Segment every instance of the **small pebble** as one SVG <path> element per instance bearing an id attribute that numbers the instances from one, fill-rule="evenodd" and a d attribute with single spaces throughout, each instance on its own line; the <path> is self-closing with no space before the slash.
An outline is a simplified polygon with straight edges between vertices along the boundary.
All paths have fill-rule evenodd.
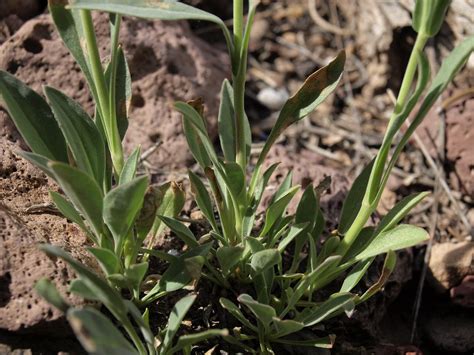
<path id="1" fill-rule="evenodd" d="M 281 109 L 288 99 L 289 95 L 286 89 L 284 88 L 275 89 L 270 87 L 266 87 L 259 92 L 257 98 L 260 103 L 264 105 L 268 108 L 272 110 L 277 111 Z"/>

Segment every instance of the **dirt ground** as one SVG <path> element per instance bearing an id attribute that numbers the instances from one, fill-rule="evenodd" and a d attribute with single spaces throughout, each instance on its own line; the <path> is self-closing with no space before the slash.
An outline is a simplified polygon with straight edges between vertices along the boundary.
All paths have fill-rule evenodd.
<path id="1" fill-rule="evenodd" d="M 271 154 L 271 158 L 283 161 L 281 169 L 296 169 L 298 183 L 319 182 L 326 174 L 333 177 L 332 193 L 326 199 L 330 220 L 335 220 L 348 184 L 376 154 L 393 106 L 393 92 L 398 92 L 415 34 L 410 25 L 411 1 L 341 0 L 262 0 L 256 18 L 250 47 L 248 87 L 246 94 L 246 109 L 251 122 L 255 143 L 252 149 L 257 152 L 274 123 L 281 106 L 310 73 L 327 63 L 341 49 L 347 49 L 348 59 L 342 83 L 334 95 L 307 119 L 289 128 Z M 427 229 L 432 237 L 428 244 L 398 254 L 398 267 L 383 293 L 359 308 L 352 319 L 337 320 L 327 326 L 339 336 L 333 354 L 471 354 L 474 348 L 474 269 L 473 265 L 474 193 L 474 63 L 472 59 L 436 105 L 401 156 L 377 212 L 382 216 L 401 198 L 413 192 L 432 191 L 431 195 L 412 212 L 406 221 Z M 139 130 L 127 138 L 130 144 L 142 143 L 150 151 L 144 166 L 158 182 L 166 178 L 183 179 L 183 172 L 192 165 L 179 126 L 179 117 L 163 107 L 177 96 L 205 96 L 211 124 L 215 123 L 216 103 L 220 82 L 228 72 L 221 35 L 215 26 L 200 22 L 168 27 L 153 27 L 160 40 L 152 46 L 142 46 L 152 25 L 126 21 L 128 37 L 123 41 L 132 66 L 134 96 L 132 116 L 141 117 L 131 125 Z M 43 1 L 18 15 L 0 9 L 0 67 L 31 78 L 29 72 L 39 76 L 31 83 L 38 86 L 51 75 L 37 72 L 53 67 L 71 71 L 71 60 L 58 51 L 56 60 L 47 60 L 48 55 L 30 50 L 11 53 L 28 39 L 14 37 L 39 18 L 29 20 L 42 12 Z M 432 71 L 436 71 L 449 50 L 464 37 L 474 33 L 474 3 L 469 0 L 455 0 L 439 35 L 429 42 L 427 51 Z M 51 344 L 33 347 L 39 340 L 33 337 L 25 346 L 21 332 L 1 326 L 0 332 L 0 354 L 32 348 L 32 353 L 55 353 L 59 350 L 81 353 L 75 342 L 60 349 Z M 26 192 L 16 188 L 7 191 L 15 174 L 2 157 L 0 204 L 7 205 Z M 219 0 L 187 0 L 226 19 L 231 18 L 231 5 Z M 16 146 L 22 147 L 21 140 L 0 108 L 1 136 Z M 189 57 L 197 60 L 195 72 L 180 72 L 172 63 L 179 57 L 181 67 L 189 67 Z M 0 276 L 0 296 L 11 286 L 6 273 Z M 375 268 L 363 281 L 369 286 L 378 276 Z M 179 144 L 179 155 L 167 150 L 170 144 Z M 211 291 L 203 288 L 201 300 L 208 299 Z M 86 106 L 90 103 L 85 92 L 81 96 Z M 0 311 L 7 303 L 0 297 Z M 13 148 L 4 148 L 5 157 Z M 40 43 L 51 40 L 40 37 Z M 23 219 L 30 217 L 18 212 Z M 16 68 L 10 63 L 21 63 Z M 158 83 L 160 90 L 152 89 Z M 184 49 L 188 56 L 179 53 Z"/>

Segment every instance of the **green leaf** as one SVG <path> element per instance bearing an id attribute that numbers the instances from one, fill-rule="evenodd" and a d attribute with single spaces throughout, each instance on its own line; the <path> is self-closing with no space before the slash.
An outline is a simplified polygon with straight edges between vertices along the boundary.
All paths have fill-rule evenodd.
<path id="1" fill-rule="evenodd" d="M 216 256 L 218 260 L 224 276 L 228 275 L 232 272 L 234 268 L 239 262 L 242 259 L 244 250 L 241 246 L 224 246 L 219 248 L 218 248 L 216 252 Z"/>
<path id="2" fill-rule="evenodd" d="M 208 339 L 216 337 L 227 336 L 229 333 L 227 329 L 210 329 L 208 330 L 191 334 L 182 335 L 178 340 L 175 347 L 172 348 L 170 352 L 171 354 L 176 353 L 186 348 L 191 346 L 202 342 Z"/>
<path id="3" fill-rule="evenodd" d="M 238 301 L 248 307 L 255 316 L 258 321 L 262 323 L 266 334 L 269 334 L 271 331 L 270 325 L 276 316 L 276 312 L 274 308 L 268 305 L 260 303 L 253 299 L 250 295 L 246 294 L 242 294 L 238 297 Z"/>
<path id="4" fill-rule="evenodd" d="M 307 223 L 308 230 L 312 230 L 316 221 L 319 209 L 319 202 L 316 196 L 313 186 L 310 183 L 305 190 L 300 200 L 296 211 L 295 218 L 295 223 L 298 224 L 303 223 Z"/>
<path id="5" fill-rule="evenodd" d="M 116 65 L 117 65 L 116 71 L 115 86 L 114 90 L 115 94 L 114 100 L 116 108 L 116 113 L 117 125 L 120 137 L 123 141 L 128 127 L 128 118 L 130 106 L 131 104 L 132 90 L 131 86 L 132 82 L 130 73 L 126 58 L 122 47 L 119 47 L 117 51 Z M 107 83 L 110 83 L 111 68 L 109 64 L 105 72 L 105 79 Z"/>
<path id="6" fill-rule="evenodd" d="M 48 165 L 53 172 L 59 185 L 75 207 L 89 223 L 95 235 L 100 236 L 103 232 L 104 227 L 102 218 L 103 198 L 102 192 L 97 182 L 88 175 L 80 170 L 72 167 L 63 163 L 50 162 Z"/>
<path id="7" fill-rule="evenodd" d="M 267 234 L 273 226 L 278 219 L 283 215 L 289 203 L 299 189 L 299 185 L 291 188 L 277 200 L 267 208 L 265 219 L 265 223 L 263 228 L 259 236 L 260 239 Z"/>
<path id="8" fill-rule="evenodd" d="M 258 328 L 254 325 L 246 318 L 238 307 L 238 306 L 229 300 L 225 298 L 220 298 L 219 301 L 222 307 L 226 310 L 235 318 L 246 327 L 255 332 L 257 332 Z"/>
<path id="9" fill-rule="evenodd" d="M 138 353 L 109 319 L 92 307 L 86 307 L 81 309 L 70 309 L 67 314 L 68 321 L 85 350 L 92 354 L 129 355 L 138 355 Z"/>
<path id="10" fill-rule="evenodd" d="M 67 2 L 63 1 L 48 1 L 50 13 L 57 29 L 65 45 L 69 50 L 81 69 L 85 77 L 96 103 L 99 102 L 94 82 L 90 71 L 87 57 L 87 53 L 84 53 L 85 49 L 82 45 L 86 42 L 79 11 L 66 9 Z"/>
<path id="11" fill-rule="evenodd" d="M 296 238 L 307 229 L 307 223 L 302 223 L 300 224 L 292 225 L 289 230 L 285 237 L 282 239 L 278 245 L 278 249 L 280 253 L 283 253 L 287 246 Z"/>
<path id="12" fill-rule="evenodd" d="M 63 135 L 53 115 L 49 106 L 43 98 L 9 73 L 0 70 L 0 102 L 6 109 L 24 139 L 33 152 L 46 158 L 57 161 L 68 162 L 67 149 Z"/>
<path id="13" fill-rule="evenodd" d="M 268 152 L 273 144 L 284 130 L 292 124 L 302 119 L 309 114 L 331 94 L 336 88 L 342 76 L 346 57 L 345 52 L 341 51 L 334 60 L 308 77 L 298 92 L 289 99 L 284 105 L 259 157 L 257 165 L 260 165 L 264 160 Z"/>
<path id="14" fill-rule="evenodd" d="M 218 128 L 220 141 L 225 160 L 228 162 L 236 162 L 235 154 L 236 150 L 235 136 L 236 138 L 235 127 L 234 94 L 233 87 L 226 78 L 223 82 L 220 95 L 221 100 L 219 109 L 218 122 Z M 250 152 L 251 144 L 251 132 L 248 118 L 245 116 L 244 120 L 245 130 L 245 137 L 247 156 Z"/>
<path id="15" fill-rule="evenodd" d="M 135 179 L 128 183 L 121 185 L 119 185 L 110 191 L 104 198 L 103 218 L 113 235 L 115 242 L 116 251 L 120 250 L 129 231 L 132 227 L 135 219 L 143 204 L 144 197 L 148 184 L 148 176 L 142 176 Z"/>
<path id="16" fill-rule="evenodd" d="M 237 198 L 243 193 L 245 192 L 245 176 L 243 171 L 239 164 L 232 162 L 227 162 L 223 164 L 223 167 L 226 175 L 226 179 L 227 187 L 233 196 Z"/>
<path id="17" fill-rule="evenodd" d="M 395 267 L 397 259 L 395 251 L 389 250 L 386 256 L 381 274 L 377 282 L 373 285 L 362 295 L 358 301 L 358 303 L 364 302 L 366 301 L 375 294 L 380 291 L 387 281 L 389 277 L 393 271 Z"/>
<path id="18" fill-rule="evenodd" d="M 224 23 L 221 19 L 214 15 L 174 0 L 160 0 L 156 1 L 144 0 L 105 0 L 101 1 L 93 0 L 71 0 L 69 5 L 73 8 L 103 11 L 124 15 L 150 19 L 169 20 L 200 20 L 212 22 L 216 24 L 226 32 L 226 27 Z"/>
<path id="19" fill-rule="evenodd" d="M 176 303 L 172 310 L 169 318 L 168 323 L 162 345 L 162 349 L 160 349 L 160 353 L 165 354 L 172 347 L 173 339 L 181 324 L 188 311 L 194 302 L 197 296 L 191 295 L 183 298 Z"/>
<path id="20" fill-rule="evenodd" d="M 338 233 L 341 235 L 345 235 L 346 233 L 352 225 L 359 212 L 361 208 L 362 204 L 367 188 L 372 169 L 374 164 L 374 159 L 370 164 L 366 166 L 355 180 L 352 185 L 350 190 L 344 202 L 339 220 Z"/>
<path id="21" fill-rule="evenodd" d="M 260 204 L 264 191 L 268 184 L 270 178 L 277 167 L 278 167 L 279 163 L 275 163 L 268 168 L 263 174 L 261 179 L 257 172 L 254 172 L 256 179 L 256 183 L 254 191 L 253 196 L 249 196 L 250 203 L 248 208 L 245 214 L 243 224 L 243 235 L 246 236 L 250 235 L 253 227 L 257 209 Z"/>
<path id="22" fill-rule="evenodd" d="M 318 263 L 320 263 L 327 259 L 329 257 L 334 253 L 335 253 L 340 242 L 340 238 L 337 236 L 330 236 L 324 243 L 319 255 L 318 259 Z"/>
<path id="23" fill-rule="evenodd" d="M 98 248 L 91 247 L 87 250 L 96 258 L 105 274 L 106 275 L 113 274 L 119 272 L 120 262 L 116 255 L 111 251 L 107 249 L 103 248 Z"/>
<path id="24" fill-rule="evenodd" d="M 253 271 L 253 276 L 258 275 L 271 268 L 281 262 L 281 255 L 278 249 L 267 249 L 256 253 L 252 255 L 250 265 Z"/>
<path id="25" fill-rule="evenodd" d="M 220 103 L 218 119 L 218 128 L 221 147 L 226 161 L 235 162 L 236 145 L 235 140 L 235 124 L 234 122 L 235 116 L 233 98 L 233 89 L 229 81 L 226 78 L 223 82 L 220 94 L 221 101 Z"/>
<path id="26" fill-rule="evenodd" d="M 353 301 L 354 295 L 350 293 L 337 293 L 330 296 L 328 300 L 324 302 L 320 305 L 308 310 L 307 314 L 302 317 L 299 321 L 303 322 L 306 327 L 312 326 L 317 324 L 332 317 L 334 313 L 344 308 L 345 305 Z"/>
<path id="27" fill-rule="evenodd" d="M 426 197 L 429 195 L 429 192 L 421 192 L 412 194 L 404 198 L 393 207 L 382 219 L 377 227 L 375 234 L 381 233 L 391 229 L 397 225 L 412 209 Z"/>
<path id="28" fill-rule="evenodd" d="M 207 167 L 211 166 L 211 161 L 215 166 L 220 165 L 213 145 L 206 129 L 205 121 L 199 111 L 202 111 L 202 103 L 198 101 L 189 103 L 179 102 L 175 102 L 175 107 L 183 116 L 183 126 L 190 150 L 196 160 L 204 170 Z"/>
<path id="29" fill-rule="evenodd" d="M 17 151 L 16 153 L 34 165 L 42 170 L 43 172 L 54 180 L 56 179 L 53 172 L 52 171 L 47 164 L 52 161 L 51 160 L 45 157 L 38 154 L 33 153 L 24 151 Z"/>
<path id="30" fill-rule="evenodd" d="M 355 260 L 362 260 L 385 253 L 391 250 L 394 251 L 406 248 L 411 247 L 429 239 L 429 234 L 424 229 L 409 225 L 404 225 L 402 224 L 375 237 L 367 247 L 361 253 L 356 256 Z"/>
<path id="31" fill-rule="evenodd" d="M 171 262 L 168 268 L 162 276 L 159 282 L 149 294 L 152 294 L 158 291 L 162 291 L 171 292 L 182 288 L 188 285 L 193 279 L 187 269 L 185 261 L 187 259 L 200 256 L 206 259 L 212 246 L 212 242 L 207 244 L 194 248 L 180 256 L 175 260 Z"/>
<path id="32" fill-rule="evenodd" d="M 186 195 L 181 185 L 173 181 L 159 187 L 157 193 L 160 193 L 162 197 L 161 201 L 157 209 L 155 221 L 152 228 L 152 237 L 149 242 L 149 247 L 153 246 L 156 237 L 162 234 L 166 227 L 159 216 L 163 216 L 171 218 L 177 217 L 183 208 L 186 200 Z"/>
<path id="33" fill-rule="evenodd" d="M 69 290 L 70 292 L 83 298 L 86 300 L 100 302 L 100 298 L 91 290 L 83 280 L 79 279 L 76 279 L 72 280 L 69 286 Z"/>
<path id="34" fill-rule="evenodd" d="M 96 244 L 98 244 L 95 236 L 91 235 L 82 218 L 75 208 L 70 202 L 57 192 L 51 191 L 50 190 L 49 194 L 54 203 L 63 216 L 71 221 L 75 223 L 84 231 L 89 235 Z"/>
<path id="35" fill-rule="evenodd" d="M 120 185 L 125 184 L 130 182 L 136 177 L 136 173 L 138 165 L 140 158 L 140 154 L 141 150 L 138 146 L 130 155 L 125 162 L 124 166 L 120 174 L 119 183 Z"/>
<path id="36" fill-rule="evenodd" d="M 344 281 L 341 287 L 340 292 L 350 292 L 359 282 L 366 273 L 368 269 L 372 263 L 375 257 L 372 257 L 361 261 L 349 272 Z"/>
<path id="37" fill-rule="evenodd" d="M 181 222 L 175 219 L 164 216 L 158 216 L 171 230 L 174 233 L 187 245 L 191 248 L 194 248 L 200 246 L 196 239 L 194 235 L 188 227 Z"/>
<path id="38" fill-rule="evenodd" d="M 94 177 L 98 184 L 102 185 L 104 179 L 105 167 L 105 158 L 104 143 L 100 133 L 87 113 L 74 101 L 56 89 L 49 87 L 45 87 L 44 91 L 53 111 L 55 117 L 79 168 L 83 171 Z"/>
<path id="39" fill-rule="evenodd" d="M 304 324 L 300 322 L 297 322 L 293 320 L 281 320 L 280 318 L 274 317 L 273 322 L 274 330 L 271 335 L 271 339 L 277 339 L 299 331 L 304 328 Z"/>
<path id="40" fill-rule="evenodd" d="M 125 274 L 128 280 L 132 286 L 134 290 L 139 290 L 142 282 L 148 270 L 148 262 L 143 262 L 141 263 L 132 265 L 128 268 L 125 270 Z"/>
<path id="41" fill-rule="evenodd" d="M 94 272 L 84 266 L 70 255 L 58 247 L 46 244 L 43 244 L 38 247 L 48 255 L 61 258 L 69 264 L 91 292 L 95 294 L 98 300 L 111 311 L 116 318 L 122 321 L 126 320 L 126 310 L 121 296 L 115 289 L 108 285 L 106 281 L 101 278 Z"/>
<path id="42" fill-rule="evenodd" d="M 214 216 L 214 211 L 210 195 L 204 184 L 200 178 L 195 174 L 191 171 L 189 171 L 189 177 L 191 185 L 191 188 L 198 206 L 211 225 L 214 231 L 219 232 L 218 226 Z"/>
<path id="43" fill-rule="evenodd" d="M 37 281 L 34 287 L 36 292 L 44 299 L 55 307 L 63 312 L 67 312 L 70 306 L 63 298 L 53 283 L 49 279 L 45 278 L 42 278 L 38 281 Z"/>
<path id="44" fill-rule="evenodd" d="M 415 31 L 421 35 L 432 37 L 438 33 L 444 20 L 446 12 L 450 5 L 451 1 L 449 0 L 417 0 L 415 3 L 415 8 L 413 14 L 413 27 Z"/>

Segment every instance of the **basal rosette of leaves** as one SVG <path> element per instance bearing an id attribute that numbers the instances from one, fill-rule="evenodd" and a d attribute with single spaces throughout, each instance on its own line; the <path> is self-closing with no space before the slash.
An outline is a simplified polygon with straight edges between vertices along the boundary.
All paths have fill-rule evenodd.
<path id="1" fill-rule="evenodd" d="M 266 208 L 261 229 L 254 228 L 263 193 L 277 165 L 264 169 L 264 162 L 271 147 L 286 128 L 307 116 L 336 89 L 343 73 L 346 56 L 343 50 L 329 64 L 310 75 L 298 91 L 286 102 L 255 163 L 251 163 L 250 149 L 252 142 L 249 122 L 244 109 L 245 82 L 249 39 L 258 2 L 249 0 L 246 18 L 243 0 L 234 0 L 233 34 L 217 16 L 173 0 L 84 0 L 50 1 L 50 11 L 62 38 L 84 73 L 97 107 L 92 119 L 70 98 L 53 88 L 45 87 L 45 100 L 11 75 L 0 71 L 0 98 L 32 151 L 21 153 L 57 182 L 66 196 L 51 192 L 51 198 L 63 215 L 80 226 L 95 245 L 88 249 L 101 266 L 103 274 L 97 275 L 54 246 L 41 246 L 47 254 L 63 258 L 76 271 L 78 278 L 71 283 L 71 291 L 85 298 L 102 303 L 116 320 L 117 325 L 93 308 L 75 309 L 70 307 L 46 279 L 38 283 L 37 290 L 51 303 L 64 311 L 86 350 L 96 354 L 153 354 L 190 353 L 193 344 L 217 336 L 250 353 L 272 354 L 275 344 L 330 348 L 336 339 L 334 334 L 303 341 L 296 334 L 341 314 L 351 315 L 355 307 L 381 290 L 395 266 L 397 250 L 413 246 L 428 239 L 427 231 L 400 222 L 428 193 L 424 192 L 405 197 L 375 226 L 365 226 L 377 207 L 390 174 L 402 150 L 431 107 L 474 51 L 474 37 L 466 38 L 446 59 L 432 80 L 424 50 L 427 40 L 438 32 L 449 4 L 444 1 L 417 0 L 414 14 L 414 28 L 418 34 L 382 145 L 373 160 L 355 180 L 342 208 L 337 231 L 322 238 L 325 223 L 319 200 L 326 185 L 308 186 L 302 195 L 295 213 L 291 215 L 285 211 L 300 187 L 293 185 L 291 171 L 279 186 Z M 120 47 L 118 35 L 122 15 L 165 20 L 200 20 L 212 22 L 222 28 L 232 65 L 232 79 L 222 83 L 218 122 L 220 147 L 216 149 L 207 132 L 203 103 L 198 99 L 187 103 L 177 102 L 175 107 L 183 115 L 183 126 L 190 150 L 201 169 L 200 175 L 189 171 L 189 178 L 196 203 L 208 222 L 208 230 L 198 237 L 178 218 L 185 200 L 183 189 L 173 182 L 158 187 L 150 186 L 146 176 L 136 176 L 140 158 L 139 147 L 125 159 L 121 142 L 126 131 L 131 81 L 124 52 Z M 157 335 L 151 333 L 147 305 L 200 279 L 239 293 L 243 284 L 248 291 L 234 299 L 220 298 L 220 306 L 242 325 L 232 330 L 212 329 L 174 339 L 182 320 L 194 301 L 195 295 L 184 297 L 173 309 L 167 326 Z M 110 12 L 111 31 L 110 62 L 104 69 L 98 52 L 91 15 L 92 10 Z M 153 242 L 167 228 L 187 245 L 187 251 L 177 257 L 151 248 Z M 359 295 L 353 291 L 378 255 L 386 255 L 378 282 Z M 150 289 L 147 278 L 149 257 L 157 257 L 170 265 Z M 317 292 L 334 281 L 340 290 L 321 302 Z M 408 129 L 402 132 L 401 128 L 410 114 L 413 118 Z"/>

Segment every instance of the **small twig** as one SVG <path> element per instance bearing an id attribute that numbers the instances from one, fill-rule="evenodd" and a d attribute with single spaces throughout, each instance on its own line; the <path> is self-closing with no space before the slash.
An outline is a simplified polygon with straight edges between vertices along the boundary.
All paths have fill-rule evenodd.
<path id="1" fill-rule="evenodd" d="M 353 31 L 347 29 L 341 28 L 330 23 L 320 16 L 317 10 L 316 0 L 308 0 L 308 5 L 309 13 L 314 22 L 320 27 L 325 30 L 341 36 L 348 36 L 353 35 Z"/>
<path id="2" fill-rule="evenodd" d="M 24 210 L 24 213 L 29 214 L 60 214 L 59 210 L 56 207 L 53 203 L 47 202 L 45 203 L 37 204 L 29 206 L 29 207 Z"/>
<path id="3" fill-rule="evenodd" d="M 159 139 L 159 141 L 155 142 L 153 146 L 152 146 L 144 152 L 143 153 L 140 158 L 140 163 L 141 163 L 146 160 L 149 156 L 155 152 L 161 144 L 162 143 Z"/>
<path id="4" fill-rule="evenodd" d="M 473 231 L 471 226 L 467 218 L 463 212 L 461 207 L 452 192 L 444 177 L 442 175 L 435 162 L 429 153 L 425 145 L 416 132 L 413 135 L 415 141 L 420 148 L 431 169 L 432 169 L 435 175 L 439 180 L 441 186 L 447 195 L 455 210 L 458 216 L 461 221 L 466 227 L 469 234 L 472 235 Z M 406 120 L 407 125 L 410 125 L 410 120 Z"/>

